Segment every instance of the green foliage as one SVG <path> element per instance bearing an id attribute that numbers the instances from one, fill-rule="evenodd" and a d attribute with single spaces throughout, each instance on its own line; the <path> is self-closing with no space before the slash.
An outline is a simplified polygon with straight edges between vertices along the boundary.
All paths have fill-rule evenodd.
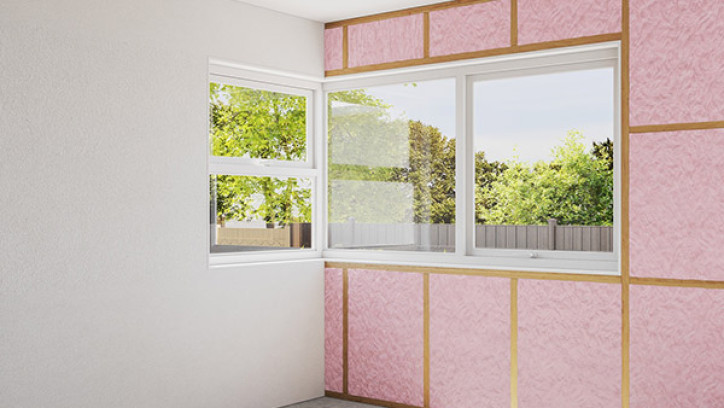
<path id="1" fill-rule="evenodd" d="M 480 188 L 475 192 L 482 200 L 495 203 L 489 207 L 477 206 L 478 218 L 490 224 L 527 225 L 545 225 L 549 218 L 556 218 L 561 224 L 580 225 L 613 225 L 613 180 L 612 155 L 612 143 L 610 154 L 601 154 L 606 151 L 606 142 L 594 146 L 593 152 L 588 153 L 582 141 L 583 135 L 576 131 L 570 131 L 563 140 L 563 144 L 552 149 L 554 159 L 550 164 L 542 161 L 531 164 L 514 159 L 506 163 L 507 168 L 486 188 Z"/>
<path id="2" fill-rule="evenodd" d="M 210 138 L 212 155 L 261 159 L 288 160 L 304 160 L 306 156 L 306 98 L 297 96 L 233 86 L 210 83 Z M 286 179 L 267 177 L 220 176 L 211 179 L 212 199 L 215 190 L 217 221 L 223 224 L 226 220 L 246 220 L 261 219 L 269 223 L 283 225 L 293 222 L 311 222 L 311 189 L 303 186 L 300 180 L 292 178 Z"/>
<path id="3" fill-rule="evenodd" d="M 293 160 L 304 160 L 306 156 L 306 101 L 305 97 L 227 85 L 210 83 L 211 154 L 216 156 L 245 157 L 260 159 Z"/>

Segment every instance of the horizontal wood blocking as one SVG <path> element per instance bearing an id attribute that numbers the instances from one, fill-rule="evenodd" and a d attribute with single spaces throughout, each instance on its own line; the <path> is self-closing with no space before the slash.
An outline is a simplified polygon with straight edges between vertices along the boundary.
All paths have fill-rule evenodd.
<path id="1" fill-rule="evenodd" d="M 422 408 L 422 407 L 392 402 L 363 397 L 349 395 L 347 394 L 330 391 L 325 391 L 325 396 L 328 397 L 343 400 L 368 404 L 374 405 L 382 407 L 393 408 Z"/>
<path id="2" fill-rule="evenodd" d="M 724 281 L 694 280 L 665 279 L 655 278 L 648 278 L 630 277 L 630 283 L 634 285 L 655 286 L 685 287 L 712 289 L 724 289 Z"/>
<path id="3" fill-rule="evenodd" d="M 711 121 L 709 122 L 679 123 L 673 124 L 654 125 L 632 126 L 630 128 L 630 133 L 643 133 L 666 132 L 678 131 L 711 129 L 724 128 L 724 121 Z"/>
<path id="4" fill-rule="evenodd" d="M 591 274 L 554 273 L 548 272 L 533 272 L 470 268 L 460 267 L 451 267 L 447 268 L 439 267 L 413 266 L 408 265 L 374 264 L 339 262 L 326 262 L 325 267 L 330 268 L 365 269 L 394 271 L 398 272 L 419 273 L 481 276 L 543 280 L 577 281 L 620 284 L 621 280 L 620 276 Z"/>
<path id="5" fill-rule="evenodd" d="M 430 64 L 450 62 L 454 61 L 512 54 L 558 48 L 614 41 L 621 40 L 621 33 L 612 33 L 561 40 L 530 44 L 470 52 L 440 56 L 399 61 L 342 69 L 326 71 L 326 76 L 336 76 L 391 69 L 395 69 Z"/>

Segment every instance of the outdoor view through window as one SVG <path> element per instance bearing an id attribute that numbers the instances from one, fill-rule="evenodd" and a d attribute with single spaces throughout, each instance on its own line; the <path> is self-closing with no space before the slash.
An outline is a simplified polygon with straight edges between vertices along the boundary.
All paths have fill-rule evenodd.
<path id="1" fill-rule="evenodd" d="M 328 155 L 329 248 L 335 248 L 454 252 L 455 190 L 455 79 L 440 80 L 373 87 L 329 94 Z"/>
<path id="2" fill-rule="evenodd" d="M 312 179 L 294 176 L 294 168 L 288 170 L 290 177 L 255 176 L 214 174 L 211 167 L 210 186 L 210 207 L 211 253 L 311 247 L 312 189 Z M 229 158 L 226 163 L 232 166 L 238 165 L 241 173 L 250 159 L 288 162 L 303 161 L 307 158 L 307 97 L 211 82 L 210 87 L 210 143 L 212 156 Z"/>
<path id="3" fill-rule="evenodd" d="M 612 67 L 479 81 L 473 83 L 473 137 L 475 157 L 475 239 L 477 248 L 523 249 L 613 252 L 614 178 L 613 174 L 614 96 L 614 73 Z"/>

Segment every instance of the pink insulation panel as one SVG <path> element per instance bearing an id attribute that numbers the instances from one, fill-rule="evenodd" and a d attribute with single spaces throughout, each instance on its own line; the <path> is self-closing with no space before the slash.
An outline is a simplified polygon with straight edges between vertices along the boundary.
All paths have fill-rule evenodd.
<path id="1" fill-rule="evenodd" d="M 685 279 L 724 280 L 724 258 L 721 253 L 724 246 L 724 129 L 714 129 L 666 133 L 632 134 L 630 140 L 630 267 L 632 276 Z"/>
<path id="2" fill-rule="evenodd" d="M 325 270 L 325 390 L 339 392 L 343 392 L 343 277 L 341 269 L 329 268 Z"/>
<path id="3" fill-rule="evenodd" d="M 518 295 L 519 325 L 518 342 L 518 384 L 519 406 L 523 408 L 608 408 L 621 405 L 621 285 L 600 283 L 520 280 Z"/>
<path id="4" fill-rule="evenodd" d="M 337 27 L 339 28 L 326 29 L 324 33 L 325 63 L 325 70 L 334 70 L 343 68 L 343 27 Z"/>
<path id="5" fill-rule="evenodd" d="M 724 2 L 720 0 L 669 1 L 665 0 L 630 1 L 630 125 L 641 125 L 724 120 Z"/>
<path id="6" fill-rule="evenodd" d="M 622 4 L 620 0 L 518 0 L 518 39 L 520 44 L 526 44 L 575 38 L 595 35 L 621 32 L 621 14 Z"/>
<path id="7" fill-rule="evenodd" d="M 724 407 L 724 290 L 692 288 L 641 286 L 632 286 L 630 290 L 630 342 L 631 392 L 630 399 L 632 408 L 702 407 L 711 408 Z"/>
<path id="8" fill-rule="evenodd" d="M 496 0 L 467 6 L 455 7 L 430 12 L 430 56 L 437 56 L 468 52 L 505 47 L 510 46 L 510 0 Z"/>
<path id="9" fill-rule="evenodd" d="M 353 395 L 418 406 L 423 405 L 423 278 L 421 274 L 370 270 L 349 270 L 349 294 L 348 385 L 349 393 Z"/>
<path id="10" fill-rule="evenodd" d="M 430 395 L 432 408 L 458 408 L 503 407 L 510 405 L 510 279 L 465 276 L 431 275 L 430 280 Z"/>
<path id="11" fill-rule="evenodd" d="M 419 58 L 424 57 L 423 42 L 423 15 L 418 13 L 413 15 L 348 26 L 348 49 L 349 67 L 355 67 Z"/>

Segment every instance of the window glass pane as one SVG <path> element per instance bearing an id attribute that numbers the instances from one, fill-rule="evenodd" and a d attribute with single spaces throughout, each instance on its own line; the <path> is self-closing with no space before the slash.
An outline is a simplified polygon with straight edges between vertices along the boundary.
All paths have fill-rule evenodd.
<path id="1" fill-rule="evenodd" d="M 329 94 L 329 186 L 329 247 L 334 248 L 454 252 L 455 187 L 455 79 L 441 80 L 373 87 Z"/>
<path id="2" fill-rule="evenodd" d="M 307 97 L 216 83 L 211 82 L 210 87 L 210 137 L 211 155 L 216 156 L 292 161 L 304 161 L 307 157 Z"/>
<path id="3" fill-rule="evenodd" d="M 292 248 L 311 248 L 311 215 L 312 211 L 311 190 L 312 183 L 310 179 L 219 175 L 211 175 L 210 180 L 210 201 L 211 253 L 217 253 Z"/>
<path id="4" fill-rule="evenodd" d="M 473 127 L 475 158 L 476 247 L 481 248 L 526 249 L 609 252 L 613 250 L 613 215 L 614 73 L 612 67 L 474 82 Z"/>

